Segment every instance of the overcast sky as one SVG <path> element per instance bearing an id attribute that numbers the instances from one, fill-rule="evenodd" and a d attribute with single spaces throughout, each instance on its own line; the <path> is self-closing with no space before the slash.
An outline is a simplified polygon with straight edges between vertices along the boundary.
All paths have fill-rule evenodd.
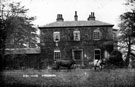
<path id="1" fill-rule="evenodd" d="M 35 25 L 39 25 L 40 26 L 56 21 L 57 14 L 62 14 L 65 21 L 70 21 L 74 20 L 74 14 L 76 10 L 78 15 L 78 20 L 87 20 L 88 16 L 91 12 L 95 12 L 96 20 L 97 20 L 113 24 L 115 25 L 114 28 L 118 28 L 117 26 L 119 22 L 119 18 L 120 14 L 121 14 L 126 11 L 126 9 L 124 5 L 125 0 L 20 0 L 22 1 L 22 5 L 25 5 L 27 9 L 28 8 L 29 8 L 29 12 L 28 15 L 32 16 L 36 16 L 37 18 L 34 22 Z M 20 1 L 18 0 L 13 0 L 16 1 Z"/>

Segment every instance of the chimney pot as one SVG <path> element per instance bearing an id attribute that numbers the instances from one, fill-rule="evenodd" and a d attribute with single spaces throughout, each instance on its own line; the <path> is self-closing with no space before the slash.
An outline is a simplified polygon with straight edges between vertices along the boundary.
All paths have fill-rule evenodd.
<path id="1" fill-rule="evenodd" d="M 63 16 L 62 18 L 62 14 L 57 14 L 57 20 L 56 18 L 57 22 L 64 21 Z"/>
<path id="2" fill-rule="evenodd" d="M 95 16 L 93 11 L 92 13 L 91 11 L 91 15 L 94 17 Z"/>
<path id="3" fill-rule="evenodd" d="M 90 16 L 89 14 L 88 21 L 95 20 L 95 18 L 94 11 L 93 13 L 92 11 Z"/>
<path id="4" fill-rule="evenodd" d="M 93 14 L 93 12 L 91 12 L 91 17 Z"/>

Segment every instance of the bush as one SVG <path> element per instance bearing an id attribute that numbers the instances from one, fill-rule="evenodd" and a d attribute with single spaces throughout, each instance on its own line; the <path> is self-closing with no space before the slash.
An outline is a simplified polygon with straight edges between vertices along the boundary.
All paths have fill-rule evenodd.
<path id="1" fill-rule="evenodd" d="M 109 59 L 109 63 L 115 65 L 119 67 L 123 67 L 124 66 L 124 62 L 122 57 L 122 53 L 121 52 L 117 50 L 113 50 L 111 54 Z"/>

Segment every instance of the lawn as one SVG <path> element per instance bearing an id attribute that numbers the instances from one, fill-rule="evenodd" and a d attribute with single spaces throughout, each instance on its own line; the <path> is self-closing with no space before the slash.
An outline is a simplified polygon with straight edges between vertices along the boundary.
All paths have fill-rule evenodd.
<path id="1" fill-rule="evenodd" d="M 50 70 L 40 70 L 42 71 L 34 70 L 17 70 L 7 71 L 3 71 L 3 79 L 6 84 L 8 84 L 9 85 L 5 87 L 11 87 L 9 86 L 16 87 L 135 87 L 135 71 L 133 68 L 132 70 L 128 69 L 115 69 L 111 70 L 95 71 L 91 69 L 74 69 L 76 70 L 68 71 L 64 70 L 60 71 Z"/>

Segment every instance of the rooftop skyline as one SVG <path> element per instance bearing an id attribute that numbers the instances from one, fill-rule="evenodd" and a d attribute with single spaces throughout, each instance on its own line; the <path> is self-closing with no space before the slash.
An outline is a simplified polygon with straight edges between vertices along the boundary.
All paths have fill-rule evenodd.
<path id="1" fill-rule="evenodd" d="M 95 13 L 96 20 L 102 21 L 107 23 L 114 24 L 114 28 L 118 28 L 118 26 L 117 26 L 120 21 L 119 18 L 120 15 L 126 11 L 126 7 L 123 5 L 125 2 L 125 0 L 10 0 L 15 2 L 20 1 L 21 1 L 21 5 L 25 5 L 29 10 L 28 15 L 31 16 L 36 16 L 36 20 L 33 23 L 37 26 L 42 26 L 48 24 L 52 22 L 55 22 L 57 17 L 57 14 L 62 14 L 64 19 L 64 21 L 74 21 L 74 17 L 75 11 L 77 11 L 78 17 L 78 21 L 81 20 L 82 22 L 82 20 L 86 21 L 90 13 L 93 12 Z"/>

